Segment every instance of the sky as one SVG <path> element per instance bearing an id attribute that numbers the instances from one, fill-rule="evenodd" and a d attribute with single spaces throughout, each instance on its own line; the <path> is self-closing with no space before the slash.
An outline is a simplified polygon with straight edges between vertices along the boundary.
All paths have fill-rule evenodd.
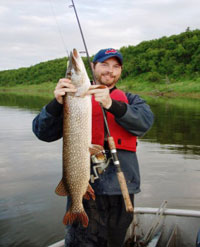
<path id="1" fill-rule="evenodd" d="M 139 44 L 140 42 L 160 38 L 164 36 L 169 36 L 183 32 L 189 27 L 191 30 L 200 29 L 200 0 L 74 0 L 76 8 L 90 55 L 94 55 L 98 50 L 105 48 L 113 48 L 118 49 L 124 46 L 135 45 Z M 80 51 L 84 51 L 84 47 L 73 8 L 68 7 L 72 4 L 71 0 L 0 0 L 0 70 L 15 69 L 22 67 L 28 67 L 47 60 L 64 57 L 74 48 Z"/>

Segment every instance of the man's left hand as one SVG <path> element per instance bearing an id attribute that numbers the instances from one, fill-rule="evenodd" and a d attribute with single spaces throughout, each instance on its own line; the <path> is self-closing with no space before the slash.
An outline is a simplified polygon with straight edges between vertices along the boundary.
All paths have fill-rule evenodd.
<path id="1" fill-rule="evenodd" d="M 109 109 L 110 108 L 112 104 L 112 100 L 110 96 L 109 89 L 109 88 L 105 86 L 93 85 L 92 85 L 87 93 L 87 95 L 93 95 L 94 93 L 95 100 L 100 103 L 101 103 L 101 104 L 105 109 Z"/>

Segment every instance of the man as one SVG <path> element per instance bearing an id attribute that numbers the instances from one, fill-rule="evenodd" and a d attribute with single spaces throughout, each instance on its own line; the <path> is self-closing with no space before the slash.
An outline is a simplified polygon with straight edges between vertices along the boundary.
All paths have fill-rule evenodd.
<path id="1" fill-rule="evenodd" d="M 137 136 L 142 136 L 151 128 L 153 121 L 153 114 L 147 104 L 137 95 L 126 93 L 116 88 L 116 84 L 120 77 L 122 70 L 123 59 L 121 53 L 114 49 L 109 48 L 101 50 L 95 55 L 92 64 L 97 84 L 105 85 L 105 88 L 96 88 L 92 85 L 88 93 L 93 95 L 92 100 L 93 113 L 92 114 L 92 143 L 95 144 L 103 145 L 108 159 L 110 156 L 107 140 L 107 133 L 104 125 L 102 112 L 99 103 L 100 103 L 106 111 L 107 119 L 112 137 L 114 137 L 118 151 L 118 157 L 125 176 L 130 196 L 134 204 L 134 194 L 140 192 L 140 179 L 139 168 L 136 154 Z M 117 178 L 114 164 L 111 159 L 109 166 L 92 184 L 96 197 L 95 201 L 91 200 L 83 200 L 84 207 L 89 219 L 89 224 L 87 228 L 82 227 L 79 223 L 75 223 L 66 227 L 66 234 L 65 243 L 67 247 L 75 246 L 86 247 L 119 247 L 123 246 L 126 232 L 133 218 L 132 214 L 126 212 L 123 198 Z M 76 88 L 71 83 L 69 79 L 64 78 L 59 80 L 54 92 L 55 99 L 42 109 L 41 113 L 33 120 L 33 130 L 37 137 L 44 141 L 53 141 L 62 137 L 62 114 L 63 94 L 70 92 L 76 92 Z M 67 207 L 69 209 L 70 199 L 69 197 Z"/>

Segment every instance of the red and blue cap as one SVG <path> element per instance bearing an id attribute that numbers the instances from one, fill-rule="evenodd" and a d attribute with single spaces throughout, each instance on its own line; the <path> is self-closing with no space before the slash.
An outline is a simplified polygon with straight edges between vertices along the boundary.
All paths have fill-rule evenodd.
<path id="1" fill-rule="evenodd" d="M 104 49 L 100 50 L 94 57 L 93 60 L 94 64 L 96 62 L 103 62 L 108 59 L 112 57 L 116 57 L 122 66 L 123 62 L 123 58 L 122 55 L 118 50 L 111 48 L 106 48 L 108 49 Z"/>

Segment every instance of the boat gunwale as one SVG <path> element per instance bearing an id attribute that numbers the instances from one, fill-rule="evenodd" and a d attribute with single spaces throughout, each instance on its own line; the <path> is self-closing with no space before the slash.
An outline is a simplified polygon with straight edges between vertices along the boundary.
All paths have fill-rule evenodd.
<path id="1" fill-rule="evenodd" d="M 164 215 L 172 215 L 177 216 L 194 217 L 200 217 L 200 210 L 196 210 L 180 209 L 164 209 L 163 214 Z M 158 212 L 158 208 L 154 208 L 140 207 L 136 207 L 134 210 L 134 214 L 156 214 Z"/>
<path id="2" fill-rule="evenodd" d="M 65 245 L 65 240 L 61 240 L 53 244 L 48 246 L 49 247 L 64 247 Z"/>

